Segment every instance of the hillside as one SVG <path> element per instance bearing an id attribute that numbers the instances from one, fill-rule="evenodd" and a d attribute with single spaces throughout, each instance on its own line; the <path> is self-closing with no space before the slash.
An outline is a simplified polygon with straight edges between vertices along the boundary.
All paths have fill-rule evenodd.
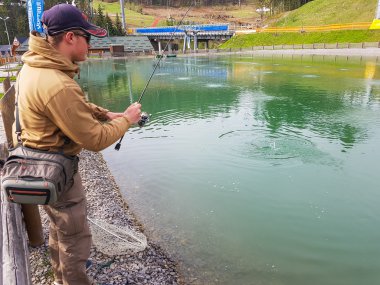
<path id="1" fill-rule="evenodd" d="M 314 0 L 296 10 L 271 16 L 265 14 L 262 25 L 277 26 L 307 26 L 357 22 L 371 22 L 376 14 L 377 0 Z M 240 7 L 237 5 L 192 7 L 184 20 L 185 23 L 229 23 L 232 25 L 257 25 L 260 21 L 260 15 L 255 11 L 259 6 L 252 4 L 247 4 Z M 127 27 L 148 27 L 157 22 L 159 26 L 167 25 L 167 19 L 171 18 L 179 21 L 186 12 L 187 7 L 177 8 L 161 6 L 142 6 L 126 3 L 125 10 Z M 121 13 L 119 1 L 111 3 L 104 2 L 100 0 L 93 0 L 93 6 L 96 10 L 99 4 L 103 5 L 105 11 L 112 17 Z"/>
<path id="2" fill-rule="evenodd" d="M 295 10 L 284 14 L 280 18 L 273 26 L 305 26 L 324 25 L 341 23 L 364 22 L 371 22 L 375 17 L 377 5 L 377 0 L 315 0 Z"/>
<path id="3" fill-rule="evenodd" d="M 295 10 L 288 12 L 271 16 L 265 15 L 263 19 L 262 26 L 294 27 L 295 26 L 315 26 L 344 23 L 365 22 L 371 22 L 375 17 L 377 6 L 377 0 L 315 0 Z M 278 33 L 274 34 L 268 33 L 264 33 L 236 36 L 221 46 L 221 48 L 233 48 L 248 47 L 260 45 L 270 45 L 293 44 L 350 42 L 351 43 L 380 41 L 380 31 L 330 31 L 332 32 L 298 33 Z M 193 7 L 189 12 L 184 19 L 184 24 L 199 23 L 207 24 L 212 23 L 230 23 L 232 28 L 241 24 L 256 26 L 260 23 L 260 16 L 256 11 L 257 6 L 253 4 L 240 6 L 235 5 L 204 7 Z M 180 21 L 187 10 L 187 7 L 178 8 L 168 7 L 146 6 L 141 6 L 126 4 L 125 10 L 127 27 L 149 27 L 156 23 L 159 26 L 167 25 L 167 19 L 171 18 Z M 100 2 L 102 0 L 94 0 L 93 3 L 95 9 L 100 3 L 105 7 L 105 11 L 112 17 L 121 11 L 119 2 L 110 3 Z"/>
<path id="4" fill-rule="evenodd" d="M 254 24 L 261 16 L 256 12 L 257 6 L 252 4 L 247 4 L 240 7 L 236 5 L 216 6 L 196 6 L 192 7 L 184 19 L 184 23 L 202 23 L 206 24 L 213 23 L 229 23 L 238 25 L 243 24 Z M 127 3 L 125 6 L 126 23 L 128 27 L 149 27 L 158 20 L 158 26 L 163 26 L 167 25 L 167 19 L 171 18 L 179 22 L 189 7 L 183 7 L 179 8 L 160 6 L 144 6 L 132 5 Z M 103 6 L 108 14 L 113 17 L 118 13 L 120 17 L 120 2 L 107 3 L 100 0 L 93 0 L 93 6 L 96 10 L 100 4 Z"/>
<path id="5" fill-rule="evenodd" d="M 270 26 L 287 27 L 317 26 L 333 24 L 361 22 L 371 22 L 375 17 L 377 6 L 377 0 L 315 0 L 295 10 L 269 18 L 268 20 L 274 23 Z M 323 43 L 347 43 L 376 42 L 380 41 L 380 30 L 344 30 L 342 31 L 310 32 L 302 33 L 257 33 L 246 35 L 235 36 L 225 43 L 220 46 L 220 48 L 245 48 L 255 46 L 281 45 Z"/>

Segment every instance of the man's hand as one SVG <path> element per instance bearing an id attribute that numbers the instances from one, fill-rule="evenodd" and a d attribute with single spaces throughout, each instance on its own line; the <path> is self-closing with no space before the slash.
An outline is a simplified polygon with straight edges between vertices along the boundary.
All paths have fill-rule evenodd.
<path id="1" fill-rule="evenodd" d="M 141 118 L 141 105 L 142 104 L 135 102 L 127 108 L 124 112 L 124 116 L 127 117 L 128 121 L 132 124 L 136 124 Z"/>
<path id="2" fill-rule="evenodd" d="M 109 120 L 111 120 L 121 117 L 125 116 L 124 115 L 124 113 L 117 113 L 111 112 L 107 112 L 106 115 Z"/>

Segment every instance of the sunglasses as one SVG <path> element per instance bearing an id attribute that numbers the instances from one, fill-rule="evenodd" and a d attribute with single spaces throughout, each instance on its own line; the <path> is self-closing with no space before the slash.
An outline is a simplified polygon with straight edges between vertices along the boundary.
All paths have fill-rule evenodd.
<path id="1" fill-rule="evenodd" d="M 91 35 L 86 34 L 82 33 L 79 33 L 73 32 L 74 35 L 84 37 L 88 45 L 89 43 L 90 45 Z"/>

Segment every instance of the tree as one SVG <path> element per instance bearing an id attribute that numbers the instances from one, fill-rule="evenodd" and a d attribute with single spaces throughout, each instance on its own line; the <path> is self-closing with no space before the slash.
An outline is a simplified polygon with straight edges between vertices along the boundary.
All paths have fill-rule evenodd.
<path id="1" fill-rule="evenodd" d="M 119 16 L 117 12 L 116 16 L 115 25 L 116 35 L 119 36 L 125 35 L 125 32 Z"/>
<path id="2" fill-rule="evenodd" d="M 9 1 L 4 1 L 0 8 L 0 15 L 3 19 L 10 18 L 6 22 L 7 28 L 5 28 L 5 24 L 3 20 L 0 20 L 0 43 L 8 46 L 8 39 L 7 35 L 6 30 L 8 30 L 10 43 L 11 45 L 15 36 L 20 37 L 27 37 L 29 32 L 28 19 L 27 20 L 26 8 L 18 5 L 14 5 Z"/>
<path id="3" fill-rule="evenodd" d="M 100 4 L 99 3 L 98 7 L 95 20 L 95 24 L 98 26 L 103 27 L 101 28 L 106 28 L 106 20 L 104 14 L 104 6 Z"/>
<path id="4" fill-rule="evenodd" d="M 107 31 L 109 36 L 113 36 L 117 35 L 117 32 L 115 27 L 110 17 L 109 16 L 107 12 L 105 18 Z"/>

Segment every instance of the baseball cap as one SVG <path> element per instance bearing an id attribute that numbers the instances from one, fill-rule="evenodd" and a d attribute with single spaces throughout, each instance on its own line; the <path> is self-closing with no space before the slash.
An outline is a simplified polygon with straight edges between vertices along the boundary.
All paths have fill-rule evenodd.
<path id="1" fill-rule="evenodd" d="M 82 30 L 88 34 L 97 37 L 103 37 L 107 36 L 107 31 L 102 28 L 92 24 L 87 21 L 87 16 L 84 14 L 77 8 L 69 4 L 58 4 L 47 10 L 43 13 L 41 21 L 48 35 L 52 36 L 60 33 L 66 31 L 78 29 Z"/>

